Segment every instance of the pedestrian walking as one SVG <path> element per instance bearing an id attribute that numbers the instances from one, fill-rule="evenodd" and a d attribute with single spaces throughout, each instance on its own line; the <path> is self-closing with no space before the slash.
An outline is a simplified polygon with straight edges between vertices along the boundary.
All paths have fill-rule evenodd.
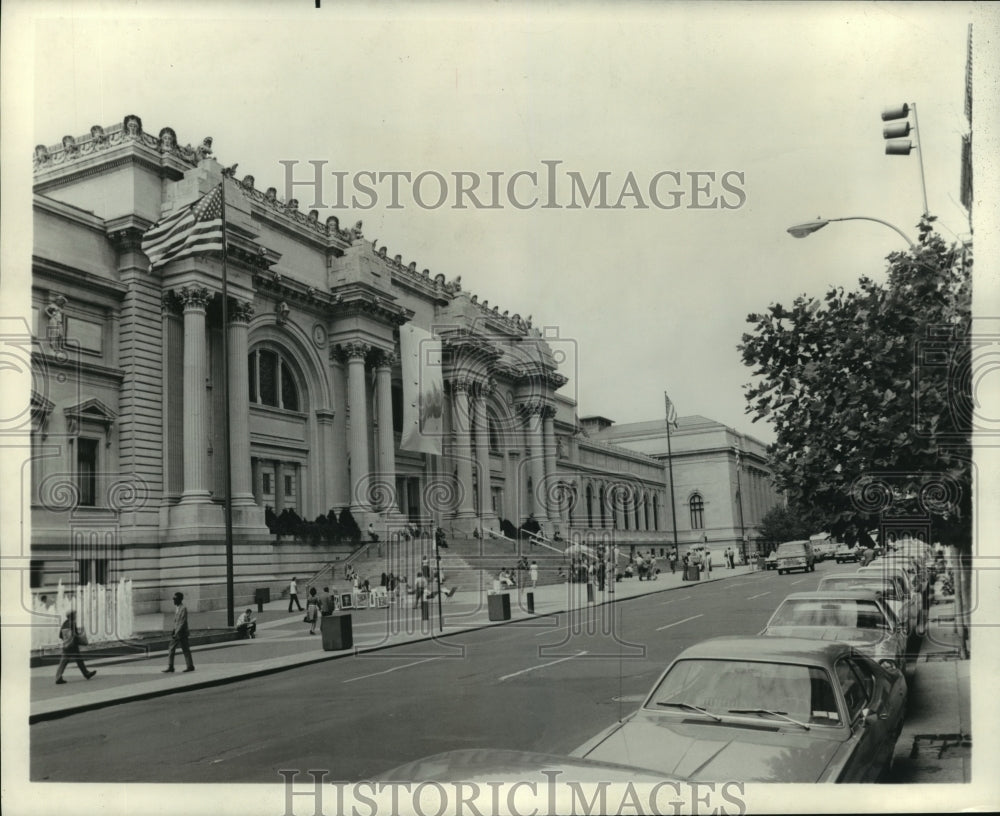
<path id="1" fill-rule="evenodd" d="M 425 583 L 430 580 L 430 570 L 428 558 L 425 554 L 422 558 L 420 571 Z"/>
<path id="2" fill-rule="evenodd" d="M 299 601 L 297 591 L 297 582 L 295 577 L 293 577 L 290 582 L 289 589 L 289 602 L 288 611 L 289 613 L 293 612 L 293 602 L 298 611 L 304 611 Z"/>
<path id="3" fill-rule="evenodd" d="M 308 594 L 306 608 L 305 620 L 310 623 L 310 629 L 309 634 L 316 634 L 315 628 L 320 616 L 320 600 L 317 595 L 315 587 L 311 587 Z"/>
<path id="4" fill-rule="evenodd" d="M 705 566 L 706 573 L 710 574 L 712 570 L 712 558 L 711 551 L 706 549 L 705 553 L 703 557 Z"/>
<path id="5" fill-rule="evenodd" d="M 55 684 L 64 684 L 68 681 L 63 679 L 63 674 L 67 666 L 71 661 L 75 661 L 83 677 L 88 680 L 98 673 L 94 670 L 88 671 L 80 654 L 80 645 L 87 645 L 87 639 L 85 633 L 76 626 L 75 611 L 71 609 L 66 613 L 66 617 L 60 628 L 59 634 L 61 642 L 62 654 L 56 673 Z"/>
<path id="6" fill-rule="evenodd" d="M 672 575 L 676 573 L 676 568 L 678 557 L 676 548 L 672 548 L 670 552 L 669 557 L 669 561 Z"/>
<path id="7" fill-rule="evenodd" d="M 427 584 L 427 579 L 422 571 L 416 575 L 414 582 L 414 601 L 413 608 L 415 609 L 419 607 L 423 599 Z"/>
<path id="8" fill-rule="evenodd" d="M 537 561 L 533 560 L 530 565 L 529 572 L 532 588 L 536 587 L 538 579 L 538 568 Z"/>
<path id="9" fill-rule="evenodd" d="M 437 527 L 435 534 L 435 542 L 437 547 L 442 548 L 449 548 L 446 540 L 446 535 L 444 531 L 441 527 Z"/>
<path id="10" fill-rule="evenodd" d="M 189 630 L 187 610 L 183 603 L 183 593 L 177 592 L 172 596 L 175 607 L 174 623 L 171 640 L 168 652 L 168 667 L 162 671 L 166 673 L 174 672 L 174 661 L 177 648 L 180 647 L 184 656 L 186 664 L 185 672 L 191 672 L 195 671 L 189 643 Z"/>

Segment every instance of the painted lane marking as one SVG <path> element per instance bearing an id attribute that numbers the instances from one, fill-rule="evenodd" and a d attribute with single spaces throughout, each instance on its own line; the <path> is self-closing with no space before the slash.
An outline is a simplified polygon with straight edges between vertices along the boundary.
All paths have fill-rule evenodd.
<path id="1" fill-rule="evenodd" d="M 802 582 L 806 580 L 805 578 L 795 581 L 791 582 L 791 585 L 795 585 Z"/>
<path id="2" fill-rule="evenodd" d="M 525 673 L 557 664 L 589 653 L 585 650 L 583 650 L 574 655 L 536 666 L 531 667 L 503 676 L 497 679 L 501 682 L 505 680 Z"/>
<path id="3" fill-rule="evenodd" d="M 763 592 L 747 598 L 747 600 L 751 600 L 771 594 L 770 592 Z"/>
<path id="4" fill-rule="evenodd" d="M 435 660 L 440 659 L 436 657 L 431 657 L 411 663 L 390 668 L 383 671 L 352 678 L 342 681 L 343 683 L 347 683 L 382 675 Z"/>
<path id="5" fill-rule="evenodd" d="M 656 631 L 661 631 L 668 628 L 702 617 L 704 613 L 696 615 L 675 622 L 657 628 Z"/>

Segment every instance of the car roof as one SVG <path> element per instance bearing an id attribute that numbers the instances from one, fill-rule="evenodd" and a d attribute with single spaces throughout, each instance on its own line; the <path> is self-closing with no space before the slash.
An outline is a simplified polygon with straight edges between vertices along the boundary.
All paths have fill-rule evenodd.
<path id="1" fill-rule="evenodd" d="M 793 600 L 876 600 L 878 596 L 876 592 L 872 590 L 859 589 L 857 590 L 851 589 L 849 590 L 821 590 L 806 592 L 794 593 L 787 596 L 784 601 Z"/>
<path id="2" fill-rule="evenodd" d="M 794 540 L 783 542 L 778 546 L 783 546 L 787 544 L 808 544 L 812 543 L 808 540 Z"/>
<path id="3" fill-rule="evenodd" d="M 675 662 L 687 659 L 730 659 L 766 662 L 788 662 L 819 666 L 829 666 L 838 658 L 852 653 L 851 645 L 841 642 L 816 640 L 807 638 L 743 636 L 723 636 L 703 641 L 686 649 L 677 657 Z"/>

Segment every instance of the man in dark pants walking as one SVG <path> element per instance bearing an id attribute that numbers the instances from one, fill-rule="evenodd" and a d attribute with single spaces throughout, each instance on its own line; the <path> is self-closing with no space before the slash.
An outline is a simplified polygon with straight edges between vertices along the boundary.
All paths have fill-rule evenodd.
<path id="1" fill-rule="evenodd" d="M 304 611 L 299 601 L 297 591 L 297 582 L 295 577 L 293 577 L 290 582 L 289 589 L 289 602 L 288 611 L 290 614 L 293 610 L 293 602 L 299 611 Z"/>
<path id="2" fill-rule="evenodd" d="M 168 667 L 162 671 L 166 673 L 174 673 L 174 660 L 176 651 L 179 645 L 183 653 L 186 663 L 185 673 L 195 671 L 189 644 L 189 636 L 188 617 L 186 608 L 183 604 L 183 594 L 178 592 L 173 595 L 173 601 L 176 606 L 173 631 L 168 653 Z"/>
<path id="3" fill-rule="evenodd" d="M 80 654 L 80 644 L 87 642 L 85 635 L 77 628 L 75 618 L 75 610 L 69 610 L 63 623 L 60 628 L 60 638 L 62 642 L 62 656 L 56 672 L 55 684 L 66 684 L 63 674 L 69 662 L 74 660 L 85 679 L 89 680 L 96 674 L 96 670 L 88 671 Z"/>

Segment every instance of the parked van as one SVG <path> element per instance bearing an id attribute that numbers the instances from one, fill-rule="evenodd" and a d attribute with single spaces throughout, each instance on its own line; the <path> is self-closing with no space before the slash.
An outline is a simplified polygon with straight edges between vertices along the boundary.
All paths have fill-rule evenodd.
<path id="1" fill-rule="evenodd" d="M 833 558 L 836 550 L 836 545 L 830 533 L 821 533 L 810 536 L 810 541 L 816 561 L 823 561 L 827 558 Z"/>
<path id="2" fill-rule="evenodd" d="M 781 543 L 776 551 L 777 557 L 777 568 L 780 576 L 787 572 L 800 569 L 804 572 L 815 571 L 815 556 L 810 542 L 806 540 L 792 541 Z"/>

